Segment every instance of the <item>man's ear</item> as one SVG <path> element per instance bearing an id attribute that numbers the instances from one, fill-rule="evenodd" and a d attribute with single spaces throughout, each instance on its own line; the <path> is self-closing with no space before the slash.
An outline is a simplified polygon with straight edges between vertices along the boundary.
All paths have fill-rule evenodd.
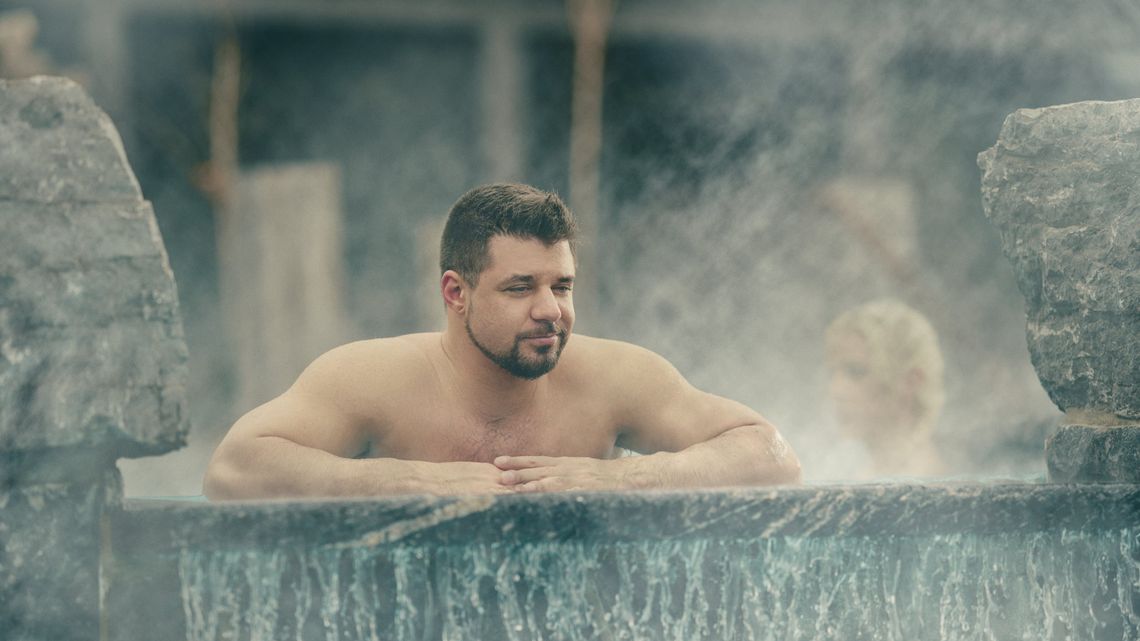
<path id="1" fill-rule="evenodd" d="M 440 284 L 442 296 L 446 307 L 461 314 L 465 312 L 468 301 L 469 284 L 454 270 L 447 270 L 442 275 Z"/>

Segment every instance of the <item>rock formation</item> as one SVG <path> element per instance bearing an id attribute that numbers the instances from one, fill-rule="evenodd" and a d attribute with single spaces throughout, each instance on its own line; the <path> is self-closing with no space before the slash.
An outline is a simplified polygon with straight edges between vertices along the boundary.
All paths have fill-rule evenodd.
<path id="1" fill-rule="evenodd" d="M 1026 300 L 1028 345 L 1032 362 L 1046 391 L 1074 424 L 1100 427 L 1140 424 L 1140 100 L 1115 102 L 1087 102 L 1037 109 L 1021 109 L 1006 118 L 996 145 L 979 156 L 985 212 L 1000 232 L 1003 249 L 1015 268 L 1019 287 Z M 1139 452 L 1102 457 L 1104 466 L 1075 460 L 1093 453 L 1103 431 L 1081 432 L 1066 427 L 1054 440 L 1049 454 L 1051 475 L 1057 480 L 1140 480 L 1140 464 L 1111 465 L 1121 473 L 1108 473 L 1107 461 L 1140 458 Z M 1136 442 L 1113 432 L 1113 442 Z"/>
<path id="2" fill-rule="evenodd" d="M 6 638 L 98 639 L 100 520 L 104 509 L 121 501 L 121 485 L 114 463 L 116 458 L 160 454 L 184 444 L 188 426 L 185 404 L 186 353 L 174 282 L 150 204 L 144 200 L 113 125 L 76 84 L 67 80 L 42 77 L 24 81 L 0 82 L 0 471 L 0 628 Z"/>

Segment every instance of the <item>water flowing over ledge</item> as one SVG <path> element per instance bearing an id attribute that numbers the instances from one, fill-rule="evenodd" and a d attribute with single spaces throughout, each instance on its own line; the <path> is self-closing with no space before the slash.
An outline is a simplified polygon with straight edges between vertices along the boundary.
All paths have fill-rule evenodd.
<path id="1" fill-rule="evenodd" d="M 1049 639 L 1133 639 L 1140 633 L 1140 487 L 987 484 L 846 486 L 655 493 L 442 498 L 412 497 L 367 501 L 214 504 L 131 501 L 109 520 L 114 547 L 105 566 L 111 639 L 148 638 L 209 639 Z"/>

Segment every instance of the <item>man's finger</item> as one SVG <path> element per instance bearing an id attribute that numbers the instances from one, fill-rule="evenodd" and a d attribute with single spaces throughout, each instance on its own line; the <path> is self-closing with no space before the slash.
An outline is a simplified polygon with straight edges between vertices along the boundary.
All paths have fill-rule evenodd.
<path id="1" fill-rule="evenodd" d="M 550 468 L 542 467 L 537 468 L 522 468 L 503 471 L 499 479 L 501 483 L 508 486 L 526 483 L 548 477 L 551 472 Z"/>
<path id="2" fill-rule="evenodd" d="M 559 477 L 547 477 L 514 486 L 515 491 L 523 493 L 537 493 L 562 491 L 568 488 L 569 485 L 566 479 Z"/>
<path id="3" fill-rule="evenodd" d="M 502 470 L 521 469 L 548 466 L 554 464 L 556 457 L 538 456 L 499 456 L 494 461 L 494 465 Z"/>

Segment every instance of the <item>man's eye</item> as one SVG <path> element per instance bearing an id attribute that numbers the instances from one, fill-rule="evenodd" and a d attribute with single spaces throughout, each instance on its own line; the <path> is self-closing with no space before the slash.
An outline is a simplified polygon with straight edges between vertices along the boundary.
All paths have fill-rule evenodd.
<path id="1" fill-rule="evenodd" d="M 556 291 L 564 293 L 568 293 L 572 291 L 572 286 L 558 286 L 554 288 L 555 290 Z"/>
<path id="2" fill-rule="evenodd" d="M 507 292 L 516 293 L 522 293 L 528 291 L 528 288 L 524 286 L 513 286 L 515 287 L 510 287 L 506 289 Z"/>

